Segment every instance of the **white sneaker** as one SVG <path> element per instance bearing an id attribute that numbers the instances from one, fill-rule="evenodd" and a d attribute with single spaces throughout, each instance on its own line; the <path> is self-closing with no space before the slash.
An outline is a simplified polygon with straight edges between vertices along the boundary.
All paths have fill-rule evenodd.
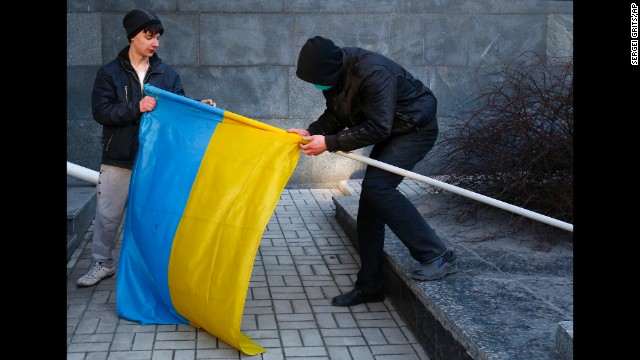
<path id="1" fill-rule="evenodd" d="M 96 261 L 93 266 L 88 273 L 81 277 L 77 281 L 77 287 L 87 287 L 92 286 L 104 279 L 114 275 L 115 271 L 115 266 L 111 268 L 102 265 Z"/>

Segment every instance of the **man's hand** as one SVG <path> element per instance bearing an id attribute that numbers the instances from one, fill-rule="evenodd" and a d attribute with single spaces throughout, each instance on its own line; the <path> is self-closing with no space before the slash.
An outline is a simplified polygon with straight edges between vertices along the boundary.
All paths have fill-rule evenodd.
<path id="1" fill-rule="evenodd" d="M 294 133 L 298 134 L 302 136 L 308 136 L 310 135 L 308 131 L 303 129 L 293 128 L 286 131 L 290 133 Z"/>
<path id="2" fill-rule="evenodd" d="M 199 101 L 201 102 L 215 107 L 216 105 L 216 104 L 213 100 L 209 99 L 204 99 Z"/>
<path id="3" fill-rule="evenodd" d="M 156 104 L 156 98 L 149 96 L 144 96 L 140 102 L 139 104 L 139 108 L 141 113 L 152 111 L 155 108 Z"/>
<path id="4" fill-rule="evenodd" d="M 308 143 L 300 143 L 300 147 L 303 153 L 307 155 L 313 156 L 317 156 L 321 154 L 327 150 L 325 139 L 324 135 L 313 135 L 311 136 L 302 136 L 303 141 L 308 141 Z"/>
<path id="5" fill-rule="evenodd" d="M 327 150 L 325 139 L 324 135 L 310 135 L 308 131 L 303 129 L 292 128 L 286 131 L 292 133 L 296 133 L 302 137 L 302 141 L 299 145 L 303 153 L 310 156 L 316 156 L 321 154 Z"/>

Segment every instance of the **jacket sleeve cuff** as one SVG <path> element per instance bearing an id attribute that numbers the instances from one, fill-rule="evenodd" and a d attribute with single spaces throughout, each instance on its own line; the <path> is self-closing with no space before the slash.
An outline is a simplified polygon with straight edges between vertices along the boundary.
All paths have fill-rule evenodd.
<path id="1" fill-rule="evenodd" d="M 315 126 L 312 124 L 306 129 L 309 133 L 311 135 L 315 135 L 322 134 L 322 130 L 319 127 Z"/>
<path id="2" fill-rule="evenodd" d="M 338 150 L 337 136 L 335 135 L 325 135 L 325 144 L 327 147 L 327 151 L 334 152 Z"/>

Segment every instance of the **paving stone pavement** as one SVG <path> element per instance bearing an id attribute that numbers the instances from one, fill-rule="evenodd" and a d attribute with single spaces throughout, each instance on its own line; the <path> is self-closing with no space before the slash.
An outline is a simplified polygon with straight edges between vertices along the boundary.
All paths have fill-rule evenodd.
<path id="1" fill-rule="evenodd" d="M 335 206 L 331 198 L 343 194 L 337 189 L 285 189 L 263 235 L 255 260 L 244 311 L 241 331 L 268 350 L 263 354 L 248 356 L 233 348 L 202 330 L 186 325 L 141 325 L 118 317 L 116 313 L 115 296 L 116 275 L 90 288 L 79 288 L 75 286 L 76 279 L 88 271 L 92 263 L 90 252 L 93 224 L 67 264 L 67 360 L 95 360 L 140 359 L 163 360 L 212 359 L 317 360 L 321 359 L 388 360 L 429 360 L 424 350 L 388 299 L 381 303 L 363 304 L 347 308 L 331 306 L 332 297 L 352 289 L 359 266 L 359 257 L 351 242 L 335 218 Z M 121 242 L 119 240 L 116 253 L 119 254 Z"/>

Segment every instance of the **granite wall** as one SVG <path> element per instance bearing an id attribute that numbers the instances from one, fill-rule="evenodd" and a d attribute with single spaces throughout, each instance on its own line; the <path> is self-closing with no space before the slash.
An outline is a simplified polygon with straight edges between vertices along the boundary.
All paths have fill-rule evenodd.
<path id="1" fill-rule="evenodd" d="M 298 51 L 308 38 L 319 35 L 332 39 L 339 46 L 358 46 L 379 52 L 399 62 L 432 89 L 438 98 L 441 128 L 445 130 L 450 117 L 464 107 L 465 99 L 478 88 L 477 75 L 527 51 L 532 51 L 550 58 L 573 56 L 573 1 L 505 0 L 266 0 L 207 1 L 203 0 L 106 1 L 102 0 L 67 0 L 67 161 L 95 170 L 99 170 L 101 126 L 92 119 L 90 103 L 91 90 L 95 74 L 99 66 L 113 59 L 121 48 L 128 45 L 121 18 L 132 8 L 146 8 L 159 16 L 165 29 L 157 55 L 178 70 L 190 98 L 213 98 L 219 107 L 281 128 L 304 127 L 322 113 L 325 104 L 320 92 L 294 75 Z M 337 187 L 338 180 L 363 177 L 364 164 L 335 154 L 326 153 L 318 157 L 301 156 L 299 164 L 286 187 L 293 188 Z M 422 161 L 413 171 L 427 176 L 431 175 L 428 162 Z M 366 155 L 370 149 L 366 148 L 354 152 Z"/>

